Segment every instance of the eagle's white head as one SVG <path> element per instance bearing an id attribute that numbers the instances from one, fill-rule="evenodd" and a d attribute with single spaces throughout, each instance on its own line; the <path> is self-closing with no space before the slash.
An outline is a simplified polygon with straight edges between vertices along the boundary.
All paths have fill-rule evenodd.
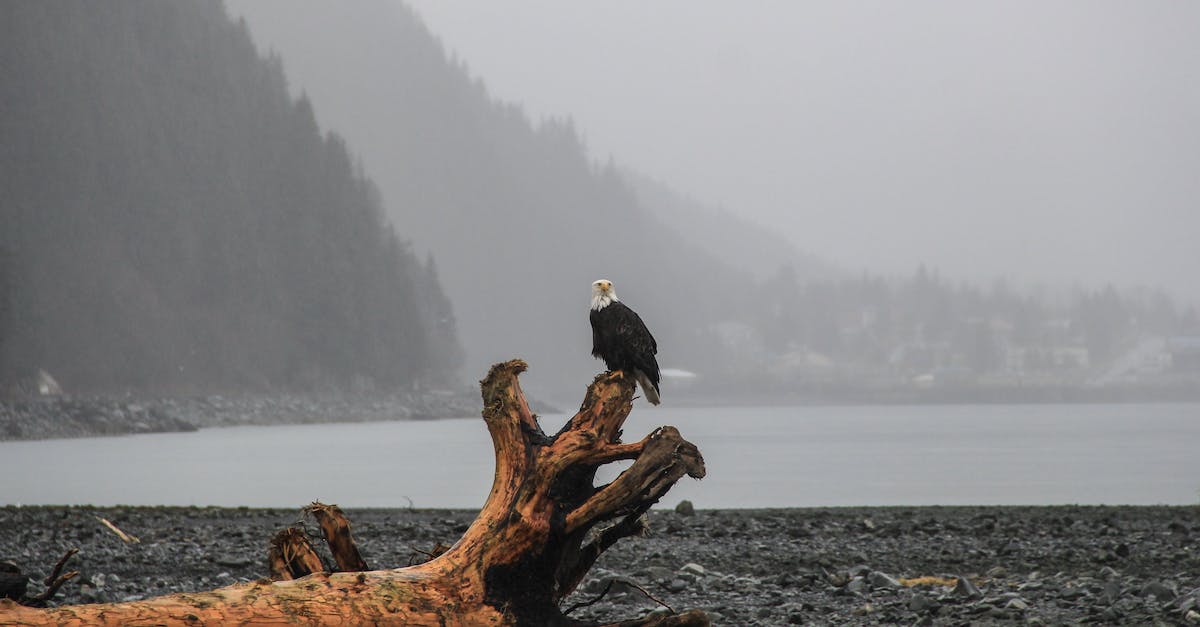
<path id="1" fill-rule="evenodd" d="M 606 279 L 601 279 L 593 282 L 592 287 L 591 310 L 600 310 L 606 307 L 613 302 L 618 301 L 612 282 Z"/>

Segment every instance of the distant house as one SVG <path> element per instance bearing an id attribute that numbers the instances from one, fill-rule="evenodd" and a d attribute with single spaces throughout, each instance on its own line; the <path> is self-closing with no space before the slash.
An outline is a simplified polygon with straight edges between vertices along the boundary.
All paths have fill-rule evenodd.
<path id="1" fill-rule="evenodd" d="M 40 396 L 60 396 L 64 393 L 58 382 L 45 370 L 39 369 L 37 376 L 37 391 Z"/>
<path id="2" fill-rule="evenodd" d="M 1200 336 L 1181 336 L 1168 339 L 1167 347 L 1171 360 L 1171 369 L 1176 372 L 1193 373 L 1200 373 Z"/>
<path id="3" fill-rule="evenodd" d="M 684 388 L 691 387 L 700 377 L 697 373 L 683 369 L 675 368 L 662 368 L 660 374 L 663 380 L 668 381 L 673 388 Z"/>

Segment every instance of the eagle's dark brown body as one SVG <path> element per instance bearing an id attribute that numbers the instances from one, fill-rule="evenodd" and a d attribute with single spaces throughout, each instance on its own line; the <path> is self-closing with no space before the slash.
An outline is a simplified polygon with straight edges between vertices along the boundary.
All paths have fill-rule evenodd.
<path id="1" fill-rule="evenodd" d="M 657 349 L 656 341 L 637 313 L 619 301 L 614 299 L 609 304 L 590 310 L 590 318 L 593 334 L 593 356 L 602 359 L 610 371 L 620 370 L 634 376 L 642 386 L 647 399 L 656 406 L 659 401 L 660 370 L 656 359 Z"/>

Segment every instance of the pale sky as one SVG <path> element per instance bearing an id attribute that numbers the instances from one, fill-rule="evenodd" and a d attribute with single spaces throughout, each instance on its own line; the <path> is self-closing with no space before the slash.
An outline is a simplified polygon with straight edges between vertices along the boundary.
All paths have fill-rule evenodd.
<path id="1" fill-rule="evenodd" d="M 532 117 L 572 117 L 597 159 L 613 158 L 694 196 L 777 229 L 803 249 L 850 268 L 908 275 L 922 261 L 953 277 L 1152 285 L 1200 300 L 1200 127 L 1200 2 L 842 2 L 662 0 L 516 0 L 512 1 L 410 0 L 432 29 L 501 100 L 520 103 Z"/>

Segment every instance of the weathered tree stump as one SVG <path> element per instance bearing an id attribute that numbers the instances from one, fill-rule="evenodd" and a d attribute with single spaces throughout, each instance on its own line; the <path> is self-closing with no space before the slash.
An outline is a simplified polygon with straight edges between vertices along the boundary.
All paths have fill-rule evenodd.
<path id="1" fill-rule="evenodd" d="M 453 547 L 427 562 L 393 570 L 310 574 L 299 578 L 231 585 L 209 592 L 171 595 L 137 602 L 74 606 L 41 610 L 0 603 L 0 622 L 30 625 L 155 624 L 163 625 L 286 622 L 331 625 L 385 624 L 408 625 L 578 625 L 560 612 L 559 604 L 579 584 L 601 553 L 620 539 L 643 531 L 642 516 L 681 476 L 704 477 L 701 453 L 672 426 L 661 427 L 637 442 L 621 443 L 621 428 L 632 407 L 635 383 L 618 372 L 598 376 L 588 389 L 579 411 L 555 436 L 544 434 L 519 387 L 518 376 L 528 366 L 520 360 L 494 365 L 482 383 L 483 415 L 494 444 L 496 465 L 493 489 L 475 521 Z M 315 567 L 304 551 L 272 546 L 272 559 L 280 559 L 279 577 Z M 708 625 L 703 611 L 617 622 L 621 625 Z M 608 485 L 593 487 L 594 474 L 601 464 L 631 459 L 634 463 Z M 338 522 L 314 511 L 327 537 L 339 535 Z M 342 547 L 348 567 L 366 566 L 356 552 Z M 286 558 L 299 555 L 300 567 L 292 572 Z M 615 524 L 589 534 L 599 524 L 611 521 Z M 344 535 L 352 549 L 347 524 Z"/>

